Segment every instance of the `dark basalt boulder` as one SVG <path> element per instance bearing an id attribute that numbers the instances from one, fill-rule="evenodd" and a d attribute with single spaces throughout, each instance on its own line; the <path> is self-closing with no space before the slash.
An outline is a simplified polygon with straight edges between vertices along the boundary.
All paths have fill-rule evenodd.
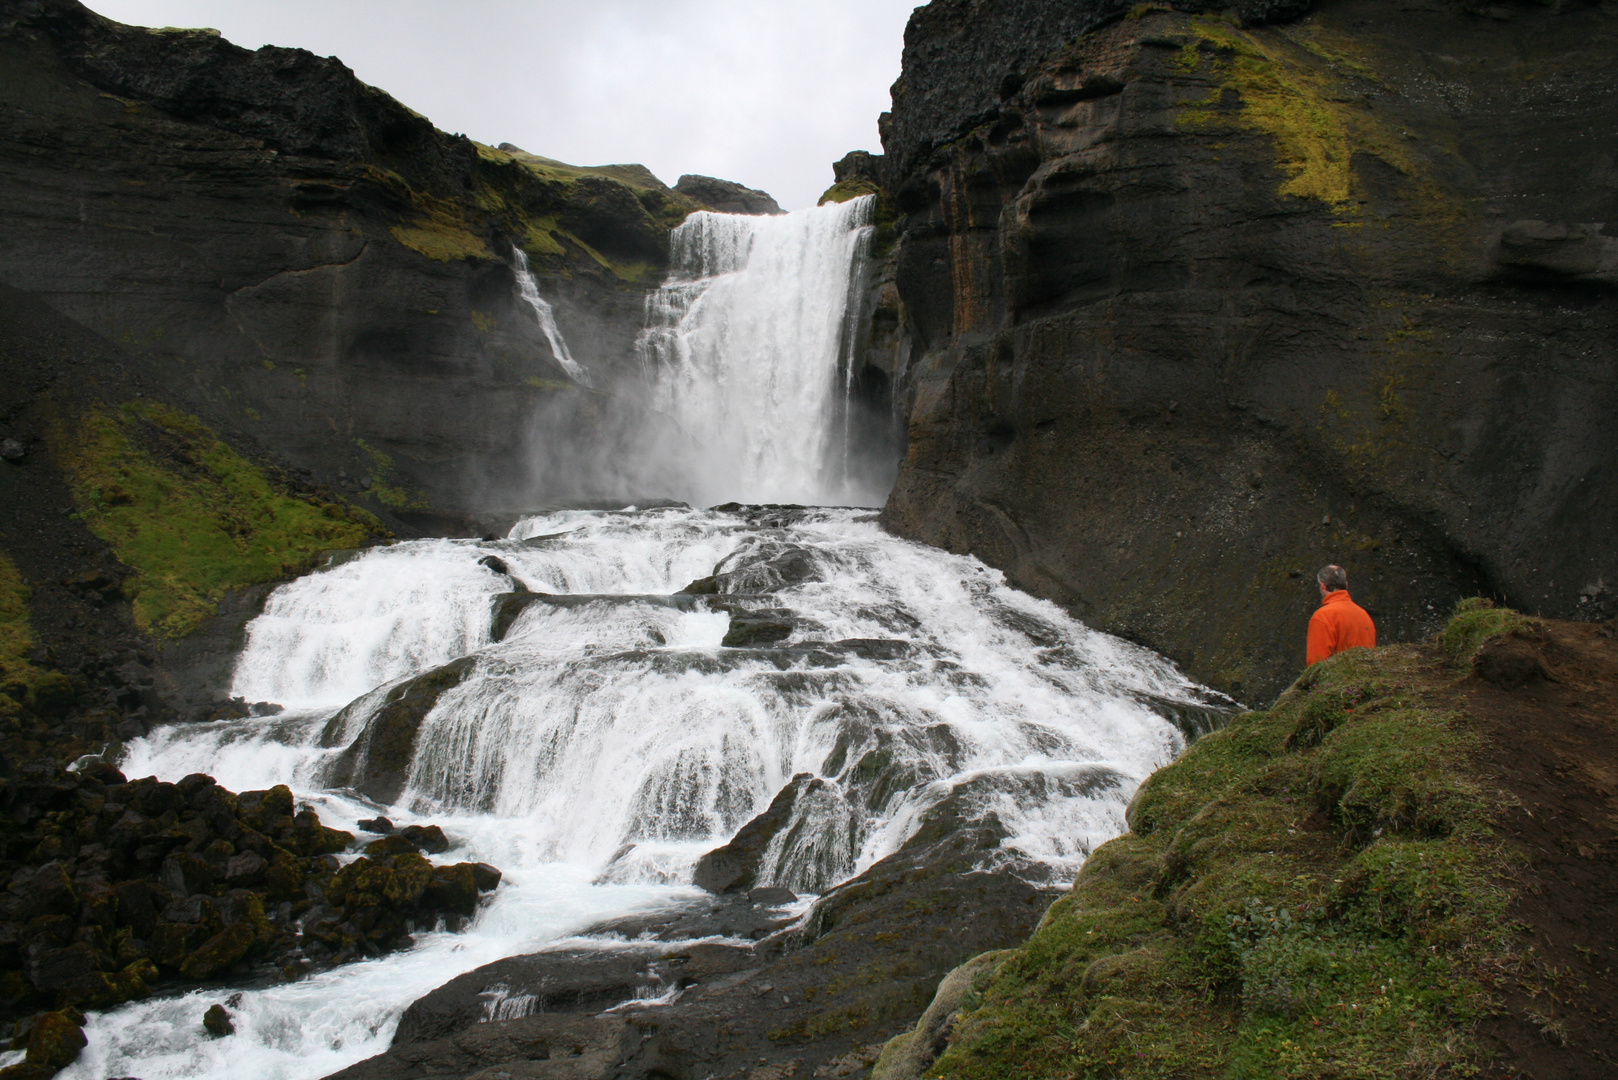
<path id="1" fill-rule="evenodd" d="M 768 193 L 730 181 L 700 175 L 688 174 L 680 177 L 673 190 L 713 211 L 721 213 L 749 215 L 775 215 L 786 213 Z"/>
<path id="2" fill-rule="evenodd" d="M 331 763 L 325 782 L 333 786 L 349 786 L 382 803 L 395 802 L 408 780 L 418 729 L 444 692 L 460 684 L 476 662 L 475 656 L 461 657 L 390 689 L 382 706 L 366 720 L 364 728 Z M 368 698 L 362 698 L 332 717 L 322 733 L 322 746 L 338 745 L 349 719 L 349 711 L 361 706 Z"/>

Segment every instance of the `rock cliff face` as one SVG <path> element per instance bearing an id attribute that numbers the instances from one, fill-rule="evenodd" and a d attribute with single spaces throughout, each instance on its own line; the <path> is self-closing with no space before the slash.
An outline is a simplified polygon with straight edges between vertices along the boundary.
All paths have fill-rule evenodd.
<path id="1" fill-rule="evenodd" d="M 0 280 L 32 294 L 146 362 L 166 397 L 227 433 L 265 446 L 357 498 L 404 531 L 439 529 L 474 508 L 518 503 L 564 489 L 557 475 L 535 474 L 531 443 L 562 446 L 599 430 L 620 408 L 610 395 L 612 377 L 632 356 L 645 293 L 662 276 L 669 228 L 699 206 L 636 165 L 585 169 L 444 134 L 387 95 L 358 81 L 339 61 L 272 46 L 251 53 L 204 31 L 150 31 L 109 22 L 70 0 L 19 0 L 0 8 Z M 515 277 L 513 248 L 522 246 L 586 378 L 575 379 L 559 364 Z"/>
<path id="2" fill-rule="evenodd" d="M 874 324 L 900 368 L 909 411 L 908 452 L 884 519 L 899 533 L 977 555 L 1091 622 L 1163 650 L 1199 677 L 1251 701 L 1267 700 L 1298 672 L 1317 566 L 1339 561 L 1389 641 L 1428 632 L 1457 596 L 1483 591 L 1544 614 L 1610 618 L 1618 572 L 1618 350 L 1614 343 L 1618 249 L 1618 80 L 1612 66 L 1618 26 L 1609 9 L 1586 5 L 1393 5 L 1382 0 L 1330 0 L 1306 15 L 1289 5 L 1243 12 L 1248 21 L 1147 5 L 1002 3 L 934 3 L 912 18 L 892 115 L 884 119 L 884 186 L 904 218 L 888 294 Z"/>

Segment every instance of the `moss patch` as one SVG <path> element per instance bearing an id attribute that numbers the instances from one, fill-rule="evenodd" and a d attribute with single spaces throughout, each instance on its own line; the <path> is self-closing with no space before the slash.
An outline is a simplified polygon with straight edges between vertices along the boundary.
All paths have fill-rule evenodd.
<path id="1" fill-rule="evenodd" d="M 120 560 L 135 572 L 125 585 L 138 626 L 161 638 L 188 634 L 216 610 L 216 604 L 227 590 L 293 576 L 311 568 L 324 550 L 355 547 L 386 532 L 374 517 L 357 508 L 295 494 L 224 444 L 198 419 L 163 405 L 139 402 L 87 414 L 74 433 L 56 438 L 71 476 L 75 501 L 88 527 L 111 545 Z"/>
<path id="2" fill-rule="evenodd" d="M 1446 707 L 1459 674 L 1428 647 L 1354 650 L 1309 669 L 1269 712 L 1248 713 L 1196 745 L 1144 785 L 1129 812 L 1133 832 L 1096 850 L 1069 895 L 1053 905 L 1035 936 L 1002 964 L 929 1077 L 1386 1077 L 1467 1075 L 1479 1052 L 1470 1035 L 1475 1022 L 1495 1006 L 1493 980 L 1509 965 L 1516 933 L 1506 920 L 1513 863 L 1492 829 L 1496 799 L 1473 779 L 1475 740 Z M 1461 611 L 1446 633 L 1475 651 L 1485 627 L 1476 607 Z"/>
<path id="3" fill-rule="evenodd" d="M 0 551 L 0 716 L 9 716 L 19 710 L 40 673 L 27 656 L 36 644 L 30 623 L 28 604 L 31 594 L 14 563 Z"/>
<path id="4" fill-rule="evenodd" d="M 430 504 L 423 493 L 411 494 L 393 481 L 395 464 L 391 456 L 370 446 L 362 439 L 356 439 L 355 444 L 368 457 L 373 480 L 368 491 L 383 504 L 398 509 L 426 509 Z M 474 322 L 479 313 L 473 312 Z"/>
<path id="5" fill-rule="evenodd" d="M 1319 200 L 1343 213 L 1355 198 L 1352 160 L 1354 153 L 1370 153 L 1417 182 L 1427 197 L 1443 199 L 1415 161 L 1399 145 L 1397 134 L 1386 129 L 1369 109 L 1365 91 L 1375 84 L 1374 74 L 1365 64 L 1348 58 L 1345 44 L 1307 31 L 1244 30 L 1215 15 L 1188 20 L 1193 38 L 1177 56 L 1173 65 L 1186 76 L 1203 71 L 1214 78 L 1208 97 L 1185 103 L 1177 122 L 1183 129 L 1205 131 L 1227 130 L 1233 125 L 1267 133 L 1274 142 L 1277 164 L 1287 177 L 1280 187 L 1280 194 Z M 1227 107 L 1226 91 L 1235 91 L 1241 108 L 1233 111 Z"/>
<path id="6" fill-rule="evenodd" d="M 879 195 L 881 191 L 879 186 L 870 180 L 861 178 L 854 178 L 836 183 L 820 196 L 817 205 L 823 205 L 829 202 L 842 203 L 864 195 Z"/>

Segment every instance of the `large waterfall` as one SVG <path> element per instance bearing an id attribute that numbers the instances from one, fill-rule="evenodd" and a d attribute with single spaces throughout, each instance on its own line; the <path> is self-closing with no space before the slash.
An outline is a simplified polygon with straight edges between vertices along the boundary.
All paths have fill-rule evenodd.
<path id="1" fill-rule="evenodd" d="M 730 504 L 536 512 L 499 539 L 407 541 L 359 553 L 278 588 L 251 625 L 235 671 L 235 694 L 288 707 L 278 716 L 165 727 L 127 746 L 123 770 L 172 780 L 203 771 L 235 791 L 285 784 L 335 828 L 384 812 L 397 823 L 438 822 L 455 843 L 439 860 L 486 860 L 505 871 L 504 882 L 467 931 L 421 934 L 412 949 L 278 985 L 212 989 L 127 1005 L 88 1019 L 89 1049 L 64 1075 L 72 1079 L 218 1077 L 313 1080 L 386 1048 L 404 1007 L 460 972 L 572 935 L 606 917 L 694 898 L 693 867 L 805 772 L 819 778 L 760 857 L 759 881 L 814 896 L 899 849 L 943 804 L 1004 829 L 995 867 L 1045 883 L 1067 880 L 1094 847 L 1124 830 L 1123 810 L 1140 781 L 1184 747 L 1184 717 L 1206 706 L 1207 696 L 1156 655 L 1078 624 L 1053 605 L 1020 593 L 978 560 L 891 538 L 869 510 Z M 871 501 L 850 477 L 839 436 L 851 310 L 869 206 L 856 202 L 771 220 L 697 214 L 676 233 L 677 272 L 652 300 L 644 353 L 663 408 L 684 426 L 694 492 L 760 501 Z M 441 690 L 398 761 L 365 750 L 393 692 L 431 671 Z M 196 1038 L 202 1010 L 230 993 L 237 1035 L 216 1042 Z"/>
<path id="2" fill-rule="evenodd" d="M 680 496 L 698 504 L 723 500 L 869 505 L 886 496 L 863 479 L 862 463 L 852 459 L 846 420 L 856 324 L 871 229 L 872 197 L 771 218 L 696 212 L 672 234 L 672 270 L 668 282 L 648 299 L 648 325 L 640 344 L 644 364 L 655 387 L 655 406 L 675 420 L 684 440 L 666 450 L 679 458 L 687 484 Z"/>

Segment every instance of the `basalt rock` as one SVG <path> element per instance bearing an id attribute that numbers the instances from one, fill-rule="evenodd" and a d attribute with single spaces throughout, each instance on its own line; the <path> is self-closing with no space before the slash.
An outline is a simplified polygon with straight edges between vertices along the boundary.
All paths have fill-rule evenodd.
<path id="1" fill-rule="evenodd" d="M 1590 5 L 1408 8 L 1382 0 L 1237 5 L 1239 18 L 1192 15 L 1198 4 L 947 2 L 919 9 L 907 30 L 904 69 L 884 131 L 883 182 L 904 221 L 873 331 L 896 360 L 909 449 L 882 520 L 894 532 L 979 557 L 1085 620 L 1163 651 L 1198 678 L 1253 702 L 1273 697 L 1300 669 L 1316 567 L 1339 562 L 1387 642 L 1425 637 L 1460 596 L 1494 593 L 1536 614 L 1611 618 L 1603 583 L 1618 579 L 1617 292 L 1612 290 L 1618 174 L 1603 148 L 1618 135 L 1618 94 L 1608 61 L 1618 37 L 1610 11 Z"/>
<path id="2" fill-rule="evenodd" d="M 674 190 L 710 210 L 722 213 L 750 215 L 776 215 L 786 213 L 769 194 L 757 189 L 751 189 L 734 182 L 706 176 L 688 174 L 680 177 L 675 186 Z"/>
<path id="3" fill-rule="evenodd" d="M 336 1075 L 344 1080 L 489 1075 L 496 1069 L 557 1069 L 557 1047 L 574 1038 L 575 1056 L 599 1063 L 558 1075 L 631 1078 L 786 1076 L 852 1077 L 866 1074 L 886 1040 L 917 1023 L 942 977 L 975 955 L 1022 942 L 1056 894 L 1023 878 L 1030 867 L 1001 847 L 1007 831 L 965 796 L 939 804 L 901 850 L 820 898 L 800 923 L 771 908 L 789 895 L 778 889 L 729 894 L 676 909 L 592 927 L 584 935 L 610 935 L 598 951 L 562 949 L 501 961 L 458 978 L 410 1007 L 393 1049 Z M 739 921 L 759 915 L 774 920 L 775 930 L 749 946 L 698 940 L 720 932 L 732 936 Z M 581 1011 L 596 1012 L 587 1029 Z"/>
<path id="4" fill-rule="evenodd" d="M 332 854 L 349 848 L 353 835 L 323 826 L 313 810 L 299 810 L 287 787 L 233 794 L 199 773 L 172 784 L 149 778 L 128 781 L 115 768 L 96 762 L 73 774 L 46 760 L 24 764 L 0 789 L 5 811 L 16 824 L 0 845 L 0 1020 L 29 1019 L 19 1038 L 30 1045 L 30 1067 L 71 1042 L 60 1018 L 71 1013 L 37 1013 L 43 1009 L 107 1009 L 148 994 L 222 976 L 280 978 L 405 946 L 415 930 L 458 925 L 475 913 L 481 895 L 499 885 L 500 872 L 482 864 L 432 865 L 414 849 L 443 850 L 448 842 L 436 825 L 403 830 L 413 848 L 408 853 L 360 858 L 340 869 Z"/>
<path id="5" fill-rule="evenodd" d="M 334 760 L 325 781 L 332 786 L 350 786 L 380 802 L 393 803 L 406 785 L 419 727 L 444 692 L 458 685 L 475 664 L 475 657 L 466 656 L 417 676 L 388 691 L 384 702 Z M 325 726 L 321 744 L 329 746 L 341 745 L 350 721 L 350 712 L 369 700 L 369 695 L 336 714 Z"/>

